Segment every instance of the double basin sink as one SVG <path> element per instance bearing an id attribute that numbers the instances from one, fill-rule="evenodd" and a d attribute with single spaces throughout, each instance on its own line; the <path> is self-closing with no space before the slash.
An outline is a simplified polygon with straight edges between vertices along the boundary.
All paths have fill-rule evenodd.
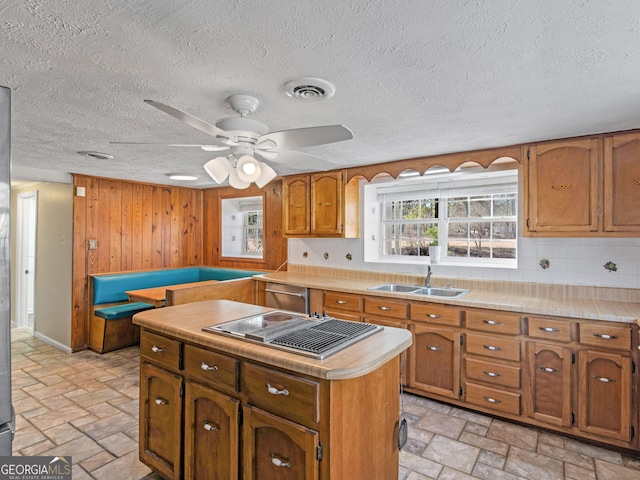
<path id="1" fill-rule="evenodd" d="M 414 285 L 397 284 L 393 283 L 388 283 L 374 287 L 370 287 L 369 290 L 376 291 L 415 294 L 425 296 L 457 298 L 468 292 L 468 290 L 460 289 L 456 289 L 448 287 L 437 287 Z"/>

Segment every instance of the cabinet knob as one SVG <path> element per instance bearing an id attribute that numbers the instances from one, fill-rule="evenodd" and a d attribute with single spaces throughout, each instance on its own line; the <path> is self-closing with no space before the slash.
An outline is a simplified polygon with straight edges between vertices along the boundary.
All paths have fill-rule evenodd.
<path id="1" fill-rule="evenodd" d="M 611 383 L 615 382 L 615 379 L 611 379 L 606 377 L 603 377 L 595 375 L 591 377 L 592 378 L 604 383 Z"/>
<path id="2" fill-rule="evenodd" d="M 441 318 L 441 315 L 433 314 L 426 314 L 429 318 L 436 319 Z"/>
<path id="3" fill-rule="evenodd" d="M 278 390 L 277 388 L 273 387 L 269 384 L 266 384 L 267 389 L 270 394 L 275 395 L 283 395 L 287 396 L 289 395 L 289 391 L 285 389 L 283 390 Z"/>
<path id="4" fill-rule="evenodd" d="M 279 458 L 274 454 L 270 453 L 271 460 L 274 465 L 278 467 L 284 467 L 291 468 L 292 465 L 290 461 L 286 461 Z"/>
<path id="5" fill-rule="evenodd" d="M 210 431 L 220 431 L 220 426 L 216 424 L 209 423 L 209 422 L 205 420 L 203 426 L 205 430 Z"/>
<path id="6" fill-rule="evenodd" d="M 153 345 L 151 349 L 153 353 L 161 353 L 166 351 L 165 348 L 156 346 L 157 345 Z"/>
<path id="7" fill-rule="evenodd" d="M 501 349 L 501 347 L 498 347 L 490 345 L 483 345 L 483 348 L 487 349 L 491 351 L 500 351 Z"/>
<path id="8" fill-rule="evenodd" d="M 483 320 L 483 322 L 489 325 L 501 325 L 501 322 L 496 320 L 488 320 L 487 319 Z"/>
<path id="9" fill-rule="evenodd" d="M 572 185 L 567 183 L 564 183 L 560 184 L 552 185 L 551 188 L 555 190 L 567 190 L 572 188 Z"/>
<path id="10" fill-rule="evenodd" d="M 558 373 L 559 371 L 560 370 L 549 367 L 539 367 L 539 369 L 545 372 L 550 373 Z"/>
<path id="11" fill-rule="evenodd" d="M 337 303 L 341 305 L 346 305 L 347 303 L 347 301 L 341 300 L 336 300 L 336 304 Z"/>
<path id="12" fill-rule="evenodd" d="M 155 403 L 158 405 L 166 405 L 170 403 L 167 400 L 160 397 L 158 397 L 157 399 L 156 397 Z"/>
<path id="13" fill-rule="evenodd" d="M 484 399 L 490 403 L 501 403 L 501 400 L 497 399 L 487 396 L 483 396 Z"/>
<path id="14" fill-rule="evenodd" d="M 560 330 L 559 328 L 545 327 L 539 326 L 538 329 L 542 331 L 549 332 L 559 332 Z"/>
<path id="15" fill-rule="evenodd" d="M 204 362 L 202 362 L 201 365 L 201 369 L 207 371 L 217 371 L 218 369 L 218 367 L 214 365 L 212 366 L 209 365 Z"/>
<path id="16" fill-rule="evenodd" d="M 593 336 L 598 337 L 604 339 L 617 339 L 618 337 L 619 336 L 605 334 L 593 333 Z"/>
<path id="17" fill-rule="evenodd" d="M 391 310 L 391 307 L 383 306 L 379 306 L 379 308 L 380 310 L 387 311 Z"/>
<path id="18" fill-rule="evenodd" d="M 494 377 L 500 377 L 501 375 L 501 374 L 493 372 L 487 371 L 483 371 L 484 374 L 488 376 L 493 378 Z"/>
<path id="19" fill-rule="evenodd" d="M 440 351 L 443 349 L 435 346 L 428 345 L 427 348 L 432 351 Z"/>

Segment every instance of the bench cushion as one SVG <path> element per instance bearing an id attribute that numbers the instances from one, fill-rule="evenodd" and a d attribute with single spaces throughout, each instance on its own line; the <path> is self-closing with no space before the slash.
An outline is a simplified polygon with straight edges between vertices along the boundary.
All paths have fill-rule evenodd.
<path id="1" fill-rule="evenodd" d="M 101 308 L 95 310 L 95 315 L 96 315 L 107 320 L 113 320 L 132 316 L 137 313 L 146 310 L 154 308 L 154 305 L 142 302 L 133 302 L 114 306 Z"/>

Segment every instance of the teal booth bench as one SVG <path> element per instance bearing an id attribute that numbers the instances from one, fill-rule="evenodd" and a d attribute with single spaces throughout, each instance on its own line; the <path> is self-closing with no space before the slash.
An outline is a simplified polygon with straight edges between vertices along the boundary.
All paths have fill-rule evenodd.
<path id="1" fill-rule="evenodd" d="M 174 268 L 90 275 L 90 295 L 91 301 L 89 333 L 89 348 L 100 353 L 111 351 L 129 346 L 136 345 L 139 341 L 139 328 L 131 322 L 132 316 L 139 312 L 154 308 L 154 305 L 142 302 L 130 302 L 126 291 L 199 282 L 211 280 L 222 281 L 251 277 L 265 272 L 201 266 L 197 267 Z"/>

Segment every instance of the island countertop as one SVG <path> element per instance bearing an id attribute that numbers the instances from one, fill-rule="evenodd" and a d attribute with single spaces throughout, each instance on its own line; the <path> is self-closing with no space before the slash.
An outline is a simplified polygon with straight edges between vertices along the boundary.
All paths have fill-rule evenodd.
<path id="1" fill-rule="evenodd" d="M 226 300 L 211 300 L 149 310 L 136 314 L 133 318 L 133 322 L 148 330 L 194 344 L 306 375 L 329 380 L 340 380 L 354 378 L 365 375 L 375 370 L 407 349 L 412 343 L 411 333 L 406 329 L 388 327 L 322 360 L 280 350 L 252 342 L 202 330 L 205 327 L 271 311 L 275 309 Z"/>

